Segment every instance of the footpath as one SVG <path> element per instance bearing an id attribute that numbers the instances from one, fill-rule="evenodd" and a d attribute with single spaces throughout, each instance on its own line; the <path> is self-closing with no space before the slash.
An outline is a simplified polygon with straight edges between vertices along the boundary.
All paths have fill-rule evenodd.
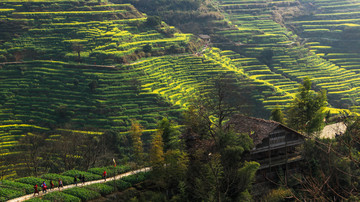
<path id="1" fill-rule="evenodd" d="M 83 185 L 80 181 L 77 186 L 80 187 L 81 187 L 93 184 L 109 182 L 109 181 L 118 180 L 122 178 L 127 176 L 136 174 L 142 172 L 146 172 L 150 171 L 151 168 L 150 167 L 146 167 L 141 169 L 135 170 L 118 175 L 114 177 L 110 177 L 106 179 L 106 182 L 104 179 L 91 181 L 85 182 Z M 24 195 L 24 196 L 9 200 L 7 201 L 10 202 L 19 202 L 28 200 L 32 198 L 36 197 L 40 197 L 52 192 L 60 191 L 71 188 L 76 187 L 76 185 L 74 184 L 69 185 L 65 186 L 59 190 L 57 187 L 51 190 L 49 189 L 48 188 L 47 193 L 42 193 L 42 191 L 39 191 L 40 195 L 38 196 L 36 193 L 35 197 L 33 194 Z"/>

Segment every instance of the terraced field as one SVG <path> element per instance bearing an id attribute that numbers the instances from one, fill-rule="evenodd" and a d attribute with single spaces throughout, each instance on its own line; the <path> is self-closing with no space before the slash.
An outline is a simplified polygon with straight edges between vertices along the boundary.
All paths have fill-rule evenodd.
<path id="1" fill-rule="evenodd" d="M 360 51 L 358 47 L 360 43 L 358 39 L 359 37 L 360 17 L 359 13 L 360 5 L 360 1 L 354 0 L 356 1 L 336 1 L 316 0 L 311 3 L 313 15 L 303 15 L 286 21 L 288 26 L 293 26 L 298 34 L 302 37 L 306 39 L 306 43 L 308 47 L 322 57 L 341 67 L 358 73 L 360 70 L 360 64 L 359 55 Z M 302 1 L 306 5 L 309 1 Z"/>
<path id="2" fill-rule="evenodd" d="M 281 89 L 283 99 L 274 98 L 275 102 L 269 102 L 269 104 L 277 103 L 281 105 L 285 105 L 289 103 L 280 100 L 289 100 L 294 94 L 299 83 L 302 79 L 307 76 L 311 77 L 318 90 L 322 89 L 326 89 L 328 93 L 329 103 L 333 106 L 339 108 L 348 108 L 357 104 L 360 99 L 358 88 L 359 88 L 359 79 L 356 71 L 332 60 L 325 60 L 331 53 L 327 54 L 315 51 L 314 48 L 318 50 L 327 51 L 331 48 L 328 44 L 320 44 L 309 41 L 311 44 L 309 52 L 309 44 L 303 45 L 299 42 L 299 37 L 282 25 L 288 18 L 287 14 L 291 9 L 302 8 L 306 2 L 286 1 L 275 1 L 269 2 L 265 1 L 223 0 L 219 6 L 227 15 L 228 23 L 234 26 L 230 29 L 224 29 L 216 33 L 226 38 L 231 43 L 226 45 L 216 44 L 222 48 L 229 47 L 245 58 L 262 58 L 261 61 L 262 66 L 257 69 L 247 71 L 251 78 L 260 79 L 268 84 L 273 85 L 273 89 Z M 306 26 L 308 24 L 323 26 L 323 21 L 310 21 L 295 21 L 290 23 L 295 26 L 302 25 L 304 30 Z M 322 18 L 329 16 L 340 21 L 346 16 L 351 16 L 344 13 L 335 15 L 327 15 L 323 14 L 315 14 L 315 18 Z M 317 27 L 319 32 L 314 32 L 313 36 L 324 37 L 323 31 L 321 27 Z M 348 63 L 357 61 L 356 54 L 352 54 L 354 58 L 351 60 L 343 59 Z M 323 5 L 334 5 L 329 1 L 317 1 Z M 341 60 L 341 53 L 332 53 Z M 312 19 L 312 16 L 305 16 L 306 17 Z M 269 109 L 273 106 L 265 106 Z M 357 27 L 352 26 L 351 30 Z M 356 33 L 352 30 L 351 33 Z"/>
<path id="3" fill-rule="evenodd" d="M 149 131 L 153 130 L 160 119 L 165 116 L 174 121 L 180 121 L 181 111 L 180 106 L 173 106 L 170 102 L 147 89 L 142 88 L 144 73 L 122 64 L 145 57 L 184 53 L 190 35 L 179 33 L 173 28 L 163 23 L 158 25 L 148 24 L 146 15 L 142 14 L 129 4 L 105 4 L 98 1 L 89 1 L 57 0 L 53 1 L 39 0 L 28 2 L 13 0 L 0 0 L 0 83 L 0 167 L 1 177 L 9 178 L 15 175 L 17 170 L 26 165 L 15 161 L 12 163 L 4 161 L 19 151 L 19 138 L 28 132 L 37 133 L 74 133 L 94 135 L 101 135 L 105 131 L 109 129 L 126 132 L 131 124 L 131 119 L 137 119 L 143 127 Z"/>
<path id="4" fill-rule="evenodd" d="M 348 108 L 359 103 L 360 97 L 358 90 L 360 85 L 356 67 L 358 52 L 326 52 L 334 49 L 334 45 L 311 39 L 314 34 L 328 33 L 329 27 L 308 27 L 317 23 L 300 17 L 291 22 L 288 18 L 280 18 L 278 14 L 289 8 L 295 8 L 301 5 L 296 1 L 260 1 L 222 0 L 219 9 L 226 13 L 226 20 L 218 23 L 222 29 L 216 29 L 216 36 L 229 43 L 213 43 L 223 49 L 204 47 L 202 53 L 195 56 L 189 53 L 189 45 L 192 35 L 180 33 L 173 27 L 167 25 L 163 22 L 156 24 L 129 4 L 99 3 L 95 1 L 56 0 L 52 1 L 38 0 L 27 2 L 16 0 L 0 0 L 0 26 L 5 28 L 0 30 L 0 171 L 6 171 L 6 178 L 17 174 L 12 171 L 24 165 L 18 164 L 6 164 L 3 159 L 16 153 L 20 136 L 29 132 L 67 132 L 94 135 L 100 135 L 111 128 L 122 134 L 128 130 L 132 119 L 137 119 L 148 131 L 154 130 L 158 120 L 165 116 L 174 121 L 180 121 L 182 110 L 188 106 L 191 99 L 203 88 L 209 91 L 214 88 L 208 83 L 220 75 L 228 75 L 239 89 L 251 89 L 250 99 L 253 110 L 251 114 L 266 117 L 269 110 L 277 106 L 284 108 L 291 102 L 302 79 L 307 76 L 311 77 L 318 90 L 327 89 L 330 104 L 334 107 Z M 331 8 L 330 2 L 326 1 L 328 6 L 322 9 L 336 11 L 336 15 L 331 15 L 325 12 L 313 15 L 320 20 L 330 17 L 345 19 L 347 15 L 337 8 Z M 301 43 L 298 36 L 283 26 L 284 22 L 310 35 L 305 44 Z M 354 23 L 337 26 L 334 37 L 344 25 L 343 32 L 355 33 L 356 27 Z M 314 7 L 323 5 L 318 1 Z M 350 9 L 344 5 L 342 9 Z"/>
<path id="5" fill-rule="evenodd" d="M 4 7 L 9 8 L 0 16 L 0 20 L 10 28 L 12 26 L 16 28 L 14 33 L 7 30 L 1 30 L 3 36 L 21 35 L 13 37 L 0 45 L 0 61 L 11 61 L 41 59 L 84 62 L 91 64 L 113 64 L 114 60 L 118 63 L 124 63 L 147 55 L 156 54 L 164 54 L 172 45 L 183 46 L 189 40 L 189 35 L 178 33 L 171 27 L 165 25 L 156 27 L 146 25 L 146 16 L 140 13 L 131 4 L 117 4 L 99 5 L 95 2 L 79 3 L 75 3 L 72 1 L 40 1 L 23 4 L 17 1 L 9 1 L 0 1 L 0 8 Z M 152 50 L 145 53 L 142 48 L 146 45 L 152 46 Z"/>

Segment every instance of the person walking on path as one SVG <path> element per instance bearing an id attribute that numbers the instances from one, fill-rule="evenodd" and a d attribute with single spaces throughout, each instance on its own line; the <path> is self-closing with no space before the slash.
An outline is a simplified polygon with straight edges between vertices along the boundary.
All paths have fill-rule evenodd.
<path id="1" fill-rule="evenodd" d="M 47 187 L 45 181 L 44 180 L 42 184 L 41 185 L 43 194 L 44 193 L 48 192 L 47 191 Z"/>
<path id="2" fill-rule="evenodd" d="M 85 184 L 85 175 L 82 175 L 82 176 L 81 180 L 83 185 Z"/>
<path id="3" fill-rule="evenodd" d="M 77 187 L 77 176 L 75 174 L 74 179 L 74 183 Z"/>
<path id="4" fill-rule="evenodd" d="M 50 188 L 51 190 L 55 187 L 54 186 L 53 180 L 50 180 Z"/>
<path id="5" fill-rule="evenodd" d="M 63 183 L 61 179 L 59 179 L 58 182 L 58 187 L 60 191 L 60 187 L 63 187 Z"/>
<path id="6" fill-rule="evenodd" d="M 39 185 L 35 184 L 34 189 L 34 197 L 36 193 L 39 195 L 38 186 Z"/>
<path id="7" fill-rule="evenodd" d="M 104 169 L 103 176 L 105 182 L 106 180 L 106 176 L 107 174 L 105 170 Z"/>

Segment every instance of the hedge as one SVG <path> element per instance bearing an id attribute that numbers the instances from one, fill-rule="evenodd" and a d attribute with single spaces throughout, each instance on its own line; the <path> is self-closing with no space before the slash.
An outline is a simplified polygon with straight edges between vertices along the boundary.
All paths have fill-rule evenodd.
<path id="1" fill-rule="evenodd" d="M 98 183 L 100 184 L 94 184 L 84 187 L 85 188 L 99 193 L 103 196 L 105 196 L 112 193 L 114 190 L 114 188 L 109 185 Z"/>
<path id="2" fill-rule="evenodd" d="M 81 200 L 81 199 L 75 196 L 70 195 L 65 193 L 56 191 L 57 192 L 52 192 L 43 196 L 43 199 L 53 201 L 58 201 L 75 202 L 80 202 Z"/>
<path id="3" fill-rule="evenodd" d="M 44 182 L 42 181 L 47 181 L 41 178 L 33 177 L 23 177 L 25 178 L 20 178 L 14 181 L 18 182 L 31 185 L 34 186 L 36 184 L 40 185 Z"/>
<path id="4" fill-rule="evenodd" d="M 106 173 L 107 171 L 107 176 L 110 177 L 114 176 L 114 167 L 112 166 L 107 166 L 109 167 L 96 168 L 92 168 L 88 170 L 88 172 L 102 176 L 102 175 L 105 169 Z M 131 169 L 130 166 L 126 166 L 125 165 L 121 166 L 115 166 L 117 175 L 128 171 Z"/>
<path id="5" fill-rule="evenodd" d="M 79 198 L 83 201 L 85 201 L 95 199 L 100 197 L 101 196 L 100 193 L 98 193 L 94 191 L 87 189 L 78 187 L 74 187 L 74 188 L 64 190 L 63 193 L 69 194 L 75 196 Z"/>
<path id="6" fill-rule="evenodd" d="M 76 170 L 71 170 L 67 171 L 61 174 L 63 175 L 72 177 L 76 176 L 79 177 L 81 175 L 85 175 L 85 179 L 86 181 L 90 181 L 95 180 L 102 179 L 102 176 L 100 175 L 93 174 L 88 172 Z"/>
<path id="7" fill-rule="evenodd" d="M 27 194 L 33 193 L 34 189 L 33 190 L 33 185 L 26 184 L 18 182 L 11 181 L 7 180 L 3 180 L 1 185 L 4 186 L 21 191 L 25 191 L 26 195 Z"/>
<path id="8" fill-rule="evenodd" d="M 131 187 L 132 186 L 131 183 L 121 180 L 116 180 L 115 183 L 118 191 L 122 191 L 126 189 Z M 104 183 L 109 186 L 114 186 L 114 181 L 110 181 L 108 182 Z"/>
<path id="9" fill-rule="evenodd" d="M 45 202 L 43 201 L 47 202 L 51 202 L 51 200 L 47 200 L 38 198 L 33 198 L 25 201 L 28 202 Z"/>
<path id="10" fill-rule="evenodd" d="M 23 194 L 24 196 L 24 192 L 16 190 L 14 190 L 7 188 L 1 188 L 0 191 L 0 197 L 2 197 L 6 199 L 11 199 L 22 196 Z"/>
<path id="11" fill-rule="evenodd" d="M 58 180 L 61 179 L 63 183 L 64 187 L 66 185 L 72 184 L 73 182 L 73 177 L 71 177 L 63 175 L 51 173 L 46 174 L 42 175 L 42 178 L 49 180 L 53 180 L 53 182 L 56 188 L 57 185 L 58 187 Z"/>
<path id="12" fill-rule="evenodd" d="M 131 185 L 133 185 L 143 181 L 147 178 L 148 173 L 146 173 L 142 172 L 134 175 L 130 175 L 122 178 L 123 181 L 131 183 Z"/>

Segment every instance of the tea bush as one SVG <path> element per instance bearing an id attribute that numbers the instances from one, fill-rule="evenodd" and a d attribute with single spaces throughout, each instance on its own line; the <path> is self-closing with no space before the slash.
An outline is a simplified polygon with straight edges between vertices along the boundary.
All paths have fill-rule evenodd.
<path id="1" fill-rule="evenodd" d="M 100 193 L 87 189 L 78 187 L 73 188 L 69 189 L 63 191 L 63 193 L 69 194 L 75 196 L 79 198 L 83 201 L 85 201 L 95 199 L 101 196 Z"/>

